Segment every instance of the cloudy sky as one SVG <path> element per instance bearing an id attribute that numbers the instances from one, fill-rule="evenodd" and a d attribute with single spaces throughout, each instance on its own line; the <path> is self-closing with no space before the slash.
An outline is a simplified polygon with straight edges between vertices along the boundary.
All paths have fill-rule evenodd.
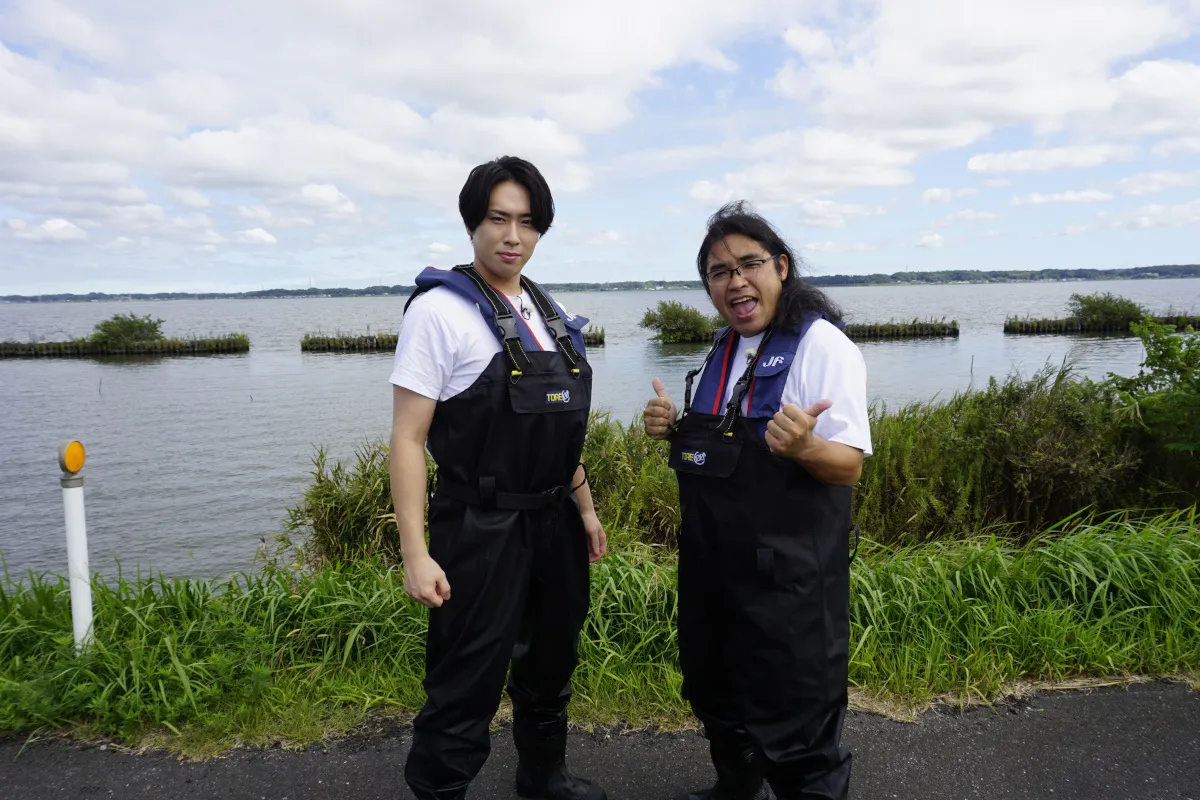
<path id="1" fill-rule="evenodd" d="M 416 0 L 85 0 L 0 0 L 0 293 L 187 291 L 409 283 L 425 264 L 447 266 L 470 260 L 470 247 L 455 210 L 458 191 L 471 165 L 505 153 L 531 158 L 551 180 L 560 215 L 528 269 L 541 280 L 690 279 L 705 217 L 727 199 L 749 198 L 779 226 L 817 274 L 960 268 L 1116 267 L 1200 261 L 1200 0 L 813 0 L 655 0 L 471 2 Z"/>

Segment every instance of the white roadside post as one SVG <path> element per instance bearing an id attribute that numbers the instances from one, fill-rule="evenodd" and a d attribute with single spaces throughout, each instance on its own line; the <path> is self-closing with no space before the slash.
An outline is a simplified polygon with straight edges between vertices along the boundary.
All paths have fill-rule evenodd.
<path id="1" fill-rule="evenodd" d="M 60 447 L 58 458 L 62 474 L 60 481 L 62 486 L 66 528 L 69 584 L 75 645 L 77 654 L 91 641 L 93 618 L 91 588 L 91 576 L 88 555 L 83 489 L 84 479 L 79 473 L 84 465 L 86 456 L 84 446 L 79 441 L 70 441 Z"/>

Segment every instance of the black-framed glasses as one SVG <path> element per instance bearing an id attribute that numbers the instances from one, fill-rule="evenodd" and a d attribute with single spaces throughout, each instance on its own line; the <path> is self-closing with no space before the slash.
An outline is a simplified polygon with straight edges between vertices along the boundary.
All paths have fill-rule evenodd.
<path id="1" fill-rule="evenodd" d="M 778 259 L 779 253 L 764 258 L 746 261 L 734 267 L 718 269 L 706 273 L 705 278 L 708 285 L 723 285 L 729 282 L 735 272 L 743 277 L 748 278 L 766 263 Z"/>

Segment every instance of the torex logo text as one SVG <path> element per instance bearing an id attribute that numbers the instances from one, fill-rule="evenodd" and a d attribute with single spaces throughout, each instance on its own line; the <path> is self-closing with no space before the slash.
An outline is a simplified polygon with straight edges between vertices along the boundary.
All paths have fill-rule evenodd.
<path id="1" fill-rule="evenodd" d="M 706 460 L 706 453 L 703 451 L 681 451 L 681 459 L 685 462 L 691 462 L 698 466 L 703 466 Z"/>
<path id="2" fill-rule="evenodd" d="M 546 396 L 546 404 L 569 404 L 571 397 L 569 389 L 556 392 L 548 392 Z"/>

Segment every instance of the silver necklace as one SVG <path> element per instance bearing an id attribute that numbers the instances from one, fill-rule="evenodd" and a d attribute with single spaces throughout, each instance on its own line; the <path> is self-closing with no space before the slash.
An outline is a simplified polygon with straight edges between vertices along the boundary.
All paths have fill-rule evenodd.
<path id="1" fill-rule="evenodd" d="M 531 320 L 531 310 L 525 307 L 522 296 L 518 295 L 516 299 L 520 308 L 520 312 L 523 318 L 527 321 Z"/>

